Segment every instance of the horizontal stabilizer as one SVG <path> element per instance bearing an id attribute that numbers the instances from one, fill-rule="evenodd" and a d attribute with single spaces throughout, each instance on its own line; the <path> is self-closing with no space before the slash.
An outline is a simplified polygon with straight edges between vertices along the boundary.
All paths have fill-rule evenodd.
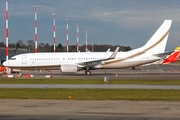
<path id="1" fill-rule="evenodd" d="M 175 51 L 169 51 L 171 52 L 167 52 L 156 54 L 152 55 L 155 56 L 160 57 L 164 59 L 166 56 L 170 55 Z"/>

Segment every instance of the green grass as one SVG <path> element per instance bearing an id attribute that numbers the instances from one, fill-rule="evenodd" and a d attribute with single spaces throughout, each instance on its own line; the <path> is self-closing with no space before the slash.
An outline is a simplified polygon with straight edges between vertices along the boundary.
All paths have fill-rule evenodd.
<path id="1" fill-rule="evenodd" d="M 111 80 L 111 78 L 109 83 L 105 83 L 103 79 L 81 79 L 83 80 L 77 79 L 33 79 L 34 78 L 26 79 L 21 78 L 17 79 L 11 78 L 10 79 L 6 78 L 1 78 L 0 80 L 0 84 L 127 84 L 133 84 L 134 81 L 134 84 L 138 84 L 155 85 L 180 85 L 180 80 Z M 33 83 L 32 83 L 32 79 L 33 81 Z"/>
<path id="2" fill-rule="evenodd" d="M 46 89 L 11 89 L 1 88 L 0 91 L 0 98 L 3 99 L 48 99 L 61 99 L 65 100 L 68 99 L 69 96 L 72 96 L 74 100 L 156 100 L 175 101 L 180 101 L 180 90 L 156 90 L 136 89 Z"/>

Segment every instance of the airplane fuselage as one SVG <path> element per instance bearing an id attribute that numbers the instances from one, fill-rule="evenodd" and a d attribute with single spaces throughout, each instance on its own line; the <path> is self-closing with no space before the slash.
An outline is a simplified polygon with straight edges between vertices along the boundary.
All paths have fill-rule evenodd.
<path id="1" fill-rule="evenodd" d="M 78 65 L 79 63 L 84 62 L 88 62 L 97 60 L 104 59 L 108 58 L 112 53 L 113 52 L 85 52 L 75 53 L 77 52 L 70 53 L 72 52 L 66 53 L 57 52 L 55 53 L 31 53 L 18 55 L 11 58 L 8 62 L 6 66 L 7 66 L 14 69 L 19 69 L 24 70 L 29 69 L 33 70 L 34 69 L 42 70 L 44 69 L 48 70 L 49 69 L 58 70 L 62 64 L 76 64 L 80 67 L 86 67 L 82 65 Z M 138 66 L 146 63 L 150 63 L 161 59 L 161 58 L 153 56 L 150 56 L 148 53 L 146 57 L 145 55 L 136 57 L 128 57 L 130 56 L 134 54 L 135 53 L 127 52 L 118 52 L 116 58 L 114 59 L 118 60 L 116 62 L 101 64 L 102 65 L 95 67 L 98 68 L 125 68 L 134 66 Z M 108 61 L 111 62 L 111 60 Z"/>

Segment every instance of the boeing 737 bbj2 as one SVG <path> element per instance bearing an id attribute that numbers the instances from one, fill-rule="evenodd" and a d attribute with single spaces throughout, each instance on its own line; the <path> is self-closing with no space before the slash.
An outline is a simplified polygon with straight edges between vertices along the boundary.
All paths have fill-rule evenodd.
<path id="1" fill-rule="evenodd" d="M 68 52 L 44 53 L 34 53 L 22 54 L 14 56 L 10 59 L 9 60 L 4 62 L 3 65 L 9 67 L 9 68 L 25 70 L 29 69 L 30 70 L 60 70 L 60 72 L 65 73 L 70 73 L 77 72 L 81 70 L 86 69 L 85 74 L 89 75 L 91 74 L 90 70 L 106 68 L 117 68 L 115 69 L 133 67 L 152 64 L 155 62 L 163 63 L 168 63 L 177 61 L 179 57 L 179 51 L 168 52 L 164 52 L 165 50 L 166 45 L 171 25 L 172 21 L 173 20 L 164 20 L 164 22 L 150 39 L 145 45 L 137 49 L 132 50 L 127 52 L 118 52 L 119 48 L 118 48 L 113 52 L 78 52 L 80 53 L 75 52 L 71 52 L 67 53 Z"/>

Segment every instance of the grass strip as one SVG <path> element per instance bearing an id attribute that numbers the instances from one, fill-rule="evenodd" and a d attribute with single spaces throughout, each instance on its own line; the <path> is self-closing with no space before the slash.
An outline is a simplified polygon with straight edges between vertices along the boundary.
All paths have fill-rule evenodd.
<path id="1" fill-rule="evenodd" d="M 136 84 L 140 84 L 153 85 L 180 85 L 180 80 L 110 80 L 110 82 L 106 83 L 105 83 L 103 79 L 32 79 L 34 78 L 29 79 L 25 79 L 21 78 L 17 79 L 13 78 L 7 79 L 9 78 L 1 78 L 0 80 L 0 84 L 134 84 L 132 83 Z"/>
<path id="2" fill-rule="evenodd" d="M 67 100 L 69 96 L 72 96 L 74 100 L 156 100 L 175 101 L 180 101 L 180 90 L 159 90 L 135 89 L 46 89 L 48 90 L 44 89 L 15 89 L 1 88 L 0 91 L 0 98 L 12 99 L 60 99 Z"/>

